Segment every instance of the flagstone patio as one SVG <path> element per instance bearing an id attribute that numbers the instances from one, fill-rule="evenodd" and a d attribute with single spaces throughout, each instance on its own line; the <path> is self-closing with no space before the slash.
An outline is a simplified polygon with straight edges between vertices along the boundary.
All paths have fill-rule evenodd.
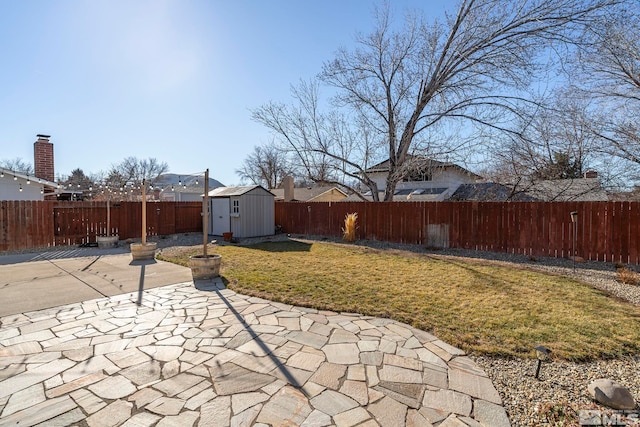
<path id="1" fill-rule="evenodd" d="M 220 279 L 196 286 L 191 281 L 144 291 L 140 307 L 136 304 L 138 293 L 130 293 L 0 318 L 0 425 L 69 425 L 84 424 L 91 426 L 272 426 L 292 425 L 315 426 L 510 426 L 499 395 L 486 374 L 460 350 L 423 331 L 387 319 L 309 309 L 243 296 L 225 288 Z"/>

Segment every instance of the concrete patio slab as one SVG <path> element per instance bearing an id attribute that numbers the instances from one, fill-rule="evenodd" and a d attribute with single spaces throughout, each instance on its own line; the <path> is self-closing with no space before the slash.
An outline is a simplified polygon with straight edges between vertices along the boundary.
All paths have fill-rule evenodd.
<path id="1" fill-rule="evenodd" d="M 73 251 L 76 257 L 68 258 L 54 252 L 37 255 L 22 255 L 0 256 L 0 316 L 26 312 L 108 296 L 112 296 L 191 280 L 190 269 L 158 260 L 144 261 L 132 261 L 131 254 L 120 250 L 114 254 L 106 254 L 96 249 Z M 42 259 L 46 257 L 49 259 L 31 261 L 35 259 Z"/>

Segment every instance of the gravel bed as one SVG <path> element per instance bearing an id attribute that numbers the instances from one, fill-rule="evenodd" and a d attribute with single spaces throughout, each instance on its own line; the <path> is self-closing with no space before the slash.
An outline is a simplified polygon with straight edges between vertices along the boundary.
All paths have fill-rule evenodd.
<path id="1" fill-rule="evenodd" d="M 549 361 L 542 364 L 539 379 L 534 377 L 537 360 L 506 359 L 471 355 L 471 357 L 487 374 L 500 394 L 513 426 L 540 426 L 545 425 L 578 426 L 578 414 L 580 410 L 591 409 L 606 411 L 612 411 L 595 403 L 588 394 L 587 387 L 590 382 L 599 378 L 611 378 L 627 388 L 638 402 L 640 395 L 640 356 L 623 358 L 614 360 L 602 360 L 586 363 L 575 363 L 564 361 Z"/>
<path id="2" fill-rule="evenodd" d="M 500 394 L 513 426 L 538 426 L 547 425 L 578 426 L 578 411 L 582 409 L 607 409 L 594 403 L 587 392 L 587 385 L 593 380 L 599 378 L 611 378 L 629 389 L 638 403 L 640 399 L 640 355 L 612 360 L 600 360 L 584 363 L 578 363 L 556 360 L 543 363 L 539 379 L 534 378 L 536 359 L 510 359 L 474 355 L 470 354 L 471 358 L 484 369 Z M 531 257 L 523 255 L 454 249 L 439 250 L 427 249 L 423 246 L 374 241 L 357 241 L 356 245 L 378 249 L 408 251 L 440 258 L 462 258 L 474 262 L 503 264 L 516 268 L 536 270 L 571 277 L 589 284 L 596 288 L 636 305 L 640 305 L 640 286 L 625 285 L 616 281 L 616 266 L 611 263 L 585 261 L 576 263 L 575 273 L 572 261 L 566 259 Z M 147 240 L 157 242 L 161 253 L 202 244 L 202 233 L 187 233 L 151 238 Z M 242 239 L 236 243 L 225 242 L 218 238 L 210 237 L 218 245 L 237 244 L 248 245 L 265 241 L 282 241 L 290 238 L 303 241 L 322 241 L 343 244 L 342 239 L 319 236 L 286 235 L 281 234 L 264 238 Z M 12 252 L 37 252 L 45 250 L 65 250 L 65 246 Z M 640 426 L 640 422 L 628 425 Z"/>

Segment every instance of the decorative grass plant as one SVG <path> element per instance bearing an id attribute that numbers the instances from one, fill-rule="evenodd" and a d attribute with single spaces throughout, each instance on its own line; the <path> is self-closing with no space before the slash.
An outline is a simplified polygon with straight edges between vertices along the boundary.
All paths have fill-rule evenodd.
<path id="1" fill-rule="evenodd" d="M 358 214 L 356 213 L 351 213 L 346 215 L 345 220 L 345 225 L 343 229 L 343 239 L 348 242 L 354 242 L 356 239 L 357 220 Z"/>

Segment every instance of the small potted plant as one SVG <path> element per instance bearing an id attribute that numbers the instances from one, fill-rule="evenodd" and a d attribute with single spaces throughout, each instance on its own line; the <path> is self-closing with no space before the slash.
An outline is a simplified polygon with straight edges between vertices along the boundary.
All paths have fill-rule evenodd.
<path id="1" fill-rule="evenodd" d="M 208 195 L 209 189 L 209 170 L 205 171 L 204 187 L 203 210 L 203 244 L 202 255 L 195 255 L 190 257 L 189 264 L 192 274 L 194 280 L 208 280 L 213 279 L 219 276 L 221 261 L 221 256 L 217 254 L 208 255 L 208 233 L 209 211 L 209 199 Z"/>
<path id="2" fill-rule="evenodd" d="M 142 184 L 142 230 L 141 237 L 142 235 L 141 243 L 132 243 L 130 246 L 133 260 L 145 260 L 154 259 L 157 246 L 157 242 L 146 242 L 146 236 L 147 232 L 146 228 L 146 179 L 143 179 Z"/>

